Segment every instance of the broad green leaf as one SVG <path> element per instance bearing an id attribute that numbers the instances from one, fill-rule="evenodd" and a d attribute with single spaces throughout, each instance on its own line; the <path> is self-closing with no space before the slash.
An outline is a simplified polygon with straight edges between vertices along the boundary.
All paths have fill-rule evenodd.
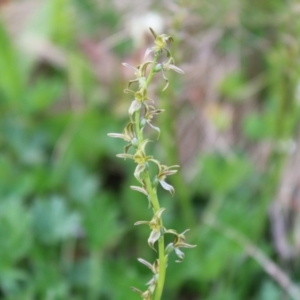
<path id="1" fill-rule="evenodd" d="M 32 209 L 33 215 L 33 221 L 34 231 L 38 239 L 43 243 L 47 245 L 50 245 L 69 238 L 73 238 L 77 235 L 80 228 L 80 216 L 75 212 L 71 212 L 67 206 L 67 202 L 62 198 L 56 196 L 46 199 L 42 200 L 36 200 Z"/>

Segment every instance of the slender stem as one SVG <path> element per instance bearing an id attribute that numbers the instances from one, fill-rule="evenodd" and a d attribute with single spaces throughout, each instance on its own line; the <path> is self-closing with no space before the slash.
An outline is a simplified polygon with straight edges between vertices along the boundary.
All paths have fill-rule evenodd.
<path id="1" fill-rule="evenodd" d="M 158 239 L 159 262 L 159 273 L 158 280 L 155 292 L 155 296 L 154 300 L 160 300 L 162 295 L 164 285 L 166 270 L 165 245 L 164 247 L 164 237 L 163 235 Z M 145 176 L 144 180 L 146 187 L 148 193 L 155 213 L 160 209 L 160 206 L 155 187 L 153 187 L 150 177 L 149 173 L 147 170 L 144 175 Z M 140 127 L 140 120 L 141 110 L 135 111 L 135 127 L 136 133 L 139 143 L 143 142 L 144 136 L 143 138 L 143 133 Z M 154 56 L 148 76 L 146 82 L 146 88 L 148 87 L 155 73 L 155 68 L 159 54 L 159 52 L 155 52 Z M 163 228 L 163 223 L 161 218 L 161 225 Z"/>
<path id="2" fill-rule="evenodd" d="M 155 69 L 157 63 L 158 57 L 160 53 L 161 52 L 155 52 L 154 57 L 152 62 L 150 71 L 146 81 L 146 84 L 147 88 L 152 79 L 155 73 L 154 69 Z"/>
<path id="3" fill-rule="evenodd" d="M 165 254 L 164 239 L 164 235 L 163 235 L 159 238 L 158 242 L 159 260 L 159 273 L 157 285 L 155 293 L 155 300 L 160 300 L 161 298 L 162 293 L 164 285 L 166 270 L 166 261 Z M 160 209 L 159 201 L 158 200 L 157 196 L 156 189 L 152 187 L 152 184 L 148 172 L 146 172 L 145 177 L 145 184 L 150 197 L 151 202 L 155 212 Z M 163 223 L 161 218 L 161 226 L 163 226 Z"/>
<path id="4" fill-rule="evenodd" d="M 164 286 L 165 277 L 166 273 L 166 260 L 165 253 L 164 240 L 164 236 L 162 235 L 158 241 L 159 255 L 159 273 L 157 285 L 155 293 L 155 300 L 160 300 L 161 298 Z"/>
<path id="5" fill-rule="evenodd" d="M 159 52 L 155 52 L 154 57 L 152 62 L 150 71 L 146 81 L 146 88 L 148 87 L 155 73 L 155 68 L 159 54 Z M 143 140 L 143 134 L 141 130 L 140 129 L 140 110 L 139 110 L 135 112 L 135 120 L 136 132 L 139 143 Z"/>
<path id="6" fill-rule="evenodd" d="M 140 110 L 139 110 L 135 112 L 135 125 L 137 138 L 139 143 L 141 143 L 143 140 L 143 134 L 141 130 L 140 129 Z"/>

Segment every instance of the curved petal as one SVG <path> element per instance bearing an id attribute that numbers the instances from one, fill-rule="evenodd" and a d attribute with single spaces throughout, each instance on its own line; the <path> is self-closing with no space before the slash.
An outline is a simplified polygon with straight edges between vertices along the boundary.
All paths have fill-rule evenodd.
<path id="1" fill-rule="evenodd" d="M 151 233 L 148 239 L 148 243 L 150 247 L 156 251 L 156 249 L 154 247 L 154 243 L 160 238 L 161 234 L 161 232 L 159 231 L 151 231 Z"/>
<path id="2" fill-rule="evenodd" d="M 132 190 L 140 192 L 146 195 L 147 197 L 148 195 L 148 194 L 146 190 L 144 188 L 136 186 L 130 186 L 130 187 Z"/>
<path id="3" fill-rule="evenodd" d="M 138 221 L 134 223 L 135 227 L 136 225 L 140 225 L 144 224 L 149 225 L 149 221 Z"/>
<path id="4" fill-rule="evenodd" d="M 155 126 L 150 123 L 152 122 L 147 121 L 147 122 L 150 127 L 158 132 L 158 136 L 157 139 L 159 139 L 160 133 L 160 128 Z"/>
<path id="5" fill-rule="evenodd" d="M 155 270 L 152 264 L 151 264 L 147 261 L 141 258 L 138 258 L 138 261 L 146 266 L 155 274 Z"/>
<path id="6" fill-rule="evenodd" d="M 159 180 L 160 183 L 163 188 L 171 193 L 172 196 L 174 196 L 175 192 L 175 190 L 173 186 L 167 183 L 163 180 Z"/>
<path id="7" fill-rule="evenodd" d="M 173 70 L 178 73 L 183 74 L 185 73 L 183 70 L 176 66 L 172 64 L 170 64 L 164 67 L 166 67 L 166 70 Z"/>
<path id="8" fill-rule="evenodd" d="M 160 219 L 162 214 L 166 209 L 162 207 L 163 208 L 158 209 L 155 213 L 154 217 L 152 218 Z"/>
<path id="9" fill-rule="evenodd" d="M 142 296 L 143 292 L 140 290 L 134 287 L 130 287 L 132 291 L 136 292 Z"/>
<path id="10" fill-rule="evenodd" d="M 174 250 L 174 246 L 173 243 L 169 243 L 165 249 L 165 254 L 168 255 Z"/>
<path id="11" fill-rule="evenodd" d="M 141 183 L 143 183 L 143 179 L 141 178 L 141 174 L 143 173 L 146 168 L 145 164 L 138 164 L 134 172 L 134 175 L 137 180 Z"/>
<path id="12" fill-rule="evenodd" d="M 136 72 L 138 72 L 138 69 L 129 64 L 125 62 L 123 62 L 122 65 L 124 66 L 132 69 Z"/>
<path id="13" fill-rule="evenodd" d="M 125 140 L 126 141 L 130 142 L 131 139 L 124 134 L 116 133 L 110 133 L 106 134 L 110 137 L 115 138 L 120 138 Z"/>
<path id="14" fill-rule="evenodd" d="M 176 230 L 171 229 L 167 229 L 166 231 L 165 229 L 165 233 L 167 233 L 172 234 L 177 236 L 178 234 Z"/>
<path id="15" fill-rule="evenodd" d="M 149 48 L 147 48 L 145 54 L 144 53 L 144 58 L 146 58 L 149 54 L 155 50 L 155 48 L 153 47 Z"/>
<path id="16" fill-rule="evenodd" d="M 134 112 L 139 110 L 141 107 L 141 102 L 140 102 L 136 100 L 132 101 L 132 102 L 128 111 L 129 115 L 132 116 Z"/>
<path id="17" fill-rule="evenodd" d="M 115 155 L 117 156 L 117 157 L 126 159 L 127 158 L 133 159 L 133 155 L 124 153 L 120 154 Z"/>
<path id="18" fill-rule="evenodd" d="M 175 247 L 174 250 L 175 248 L 175 252 L 176 254 L 179 258 L 180 259 L 175 261 L 179 263 L 182 262 L 182 260 L 183 260 L 185 255 L 184 254 L 180 249 Z"/>

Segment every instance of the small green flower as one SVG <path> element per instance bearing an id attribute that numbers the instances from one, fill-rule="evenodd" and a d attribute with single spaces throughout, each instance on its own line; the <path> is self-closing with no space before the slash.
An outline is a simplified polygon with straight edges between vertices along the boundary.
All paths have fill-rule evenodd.
<path id="1" fill-rule="evenodd" d="M 160 238 L 164 231 L 164 227 L 161 224 L 161 216 L 162 214 L 165 210 L 165 208 L 160 208 L 160 209 L 156 211 L 156 212 L 151 220 L 152 221 L 139 221 L 133 224 L 136 225 L 147 224 L 152 230 L 148 239 L 148 243 L 150 247 L 154 249 L 156 251 L 154 247 L 154 243 Z"/>
<path id="2" fill-rule="evenodd" d="M 141 258 L 138 258 L 138 261 L 148 267 L 153 273 L 154 274 L 158 274 L 159 270 L 159 261 L 156 259 L 154 263 L 152 265 L 147 261 Z"/>
<path id="3" fill-rule="evenodd" d="M 171 230 L 166 230 L 165 233 L 170 233 L 175 235 L 175 238 L 173 243 L 168 244 L 168 245 L 165 250 L 166 256 L 174 250 L 176 254 L 179 258 L 180 259 L 175 261 L 179 263 L 183 261 L 185 255 L 184 254 L 179 248 L 181 247 L 184 248 L 193 248 L 197 246 L 195 245 L 191 245 L 186 243 L 185 240 L 186 240 L 184 235 L 189 229 L 186 230 L 180 234 L 178 234 L 175 230 L 169 229 Z"/>
<path id="4" fill-rule="evenodd" d="M 146 126 L 145 125 L 146 122 L 150 127 L 158 132 L 158 136 L 157 139 L 159 138 L 160 132 L 160 128 L 153 125 L 151 122 L 154 116 L 159 114 L 163 112 L 165 110 L 161 109 L 157 109 L 152 105 L 145 105 L 145 114 L 141 122 L 142 126 Z"/>
<path id="5" fill-rule="evenodd" d="M 165 51 L 168 53 L 170 53 L 168 49 L 166 48 L 168 43 L 173 42 L 173 38 L 170 36 L 165 34 L 157 35 L 152 28 L 149 28 L 155 40 L 154 42 L 155 46 L 147 49 L 145 55 L 146 58 L 151 52 L 154 52 L 155 54 L 159 54 L 163 51 Z"/>
<path id="6" fill-rule="evenodd" d="M 166 34 L 157 35 L 152 28 L 149 28 L 152 34 L 155 39 L 154 44 L 155 42 L 155 50 L 157 51 L 161 51 L 165 48 L 167 47 L 167 43 L 172 42 L 173 42 L 173 38 L 170 36 Z"/>
<path id="7" fill-rule="evenodd" d="M 173 186 L 169 184 L 165 181 L 166 177 L 174 174 L 179 170 L 174 170 L 174 168 L 178 168 L 180 166 L 178 165 L 168 166 L 161 164 L 160 163 L 158 160 L 153 159 L 149 159 L 149 161 L 151 161 L 155 163 L 158 167 L 158 173 L 154 181 L 158 181 L 164 189 L 170 192 L 172 196 L 175 194 L 175 190 Z"/>
<path id="8" fill-rule="evenodd" d="M 146 163 L 153 158 L 151 157 L 153 156 L 147 156 L 145 153 L 145 147 L 150 140 L 146 139 L 139 144 L 135 154 L 122 153 L 116 155 L 117 157 L 127 159 L 127 158 L 132 159 L 134 160 L 137 165 L 137 166 L 134 172 L 134 175 L 139 182 L 143 183 L 143 179 L 142 175 L 144 171 L 145 171 L 147 167 Z"/>
<path id="9" fill-rule="evenodd" d="M 146 87 L 145 82 L 146 84 L 146 72 L 148 65 L 152 64 L 152 61 L 148 61 L 146 62 L 136 68 L 127 63 L 122 63 L 123 66 L 133 69 L 135 71 L 134 74 L 136 77 L 136 79 L 129 81 L 127 89 L 128 88 L 129 88 L 131 84 L 136 82 L 139 83 L 139 87 L 147 88 Z"/>
<path id="10" fill-rule="evenodd" d="M 124 129 L 122 134 L 118 133 L 108 133 L 108 136 L 115 138 L 119 138 L 123 139 L 128 142 L 129 142 L 129 144 L 125 146 L 124 151 L 126 154 L 131 146 L 137 147 L 138 143 L 138 142 L 134 129 L 134 124 L 133 122 L 129 122 Z"/>
<path id="11" fill-rule="evenodd" d="M 158 277 L 159 271 L 159 261 L 157 258 L 155 261 L 152 265 L 147 261 L 143 259 L 139 258 L 138 257 L 138 261 L 146 266 L 151 270 L 154 275 L 152 278 L 146 285 L 147 285 L 150 287 L 148 288 L 152 293 L 155 289 Z"/>
<path id="12" fill-rule="evenodd" d="M 117 156 L 117 157 L 126 159 L 127 158 L 132 159 L 138 164 L 144 164 L 151 159 L 152 159 L 152 156 L 147 156 L 145 153 L 145 146 L 151 141 L 147 139 L 145 139 L 139 144 L 135 154 L 131 154 L 125 153 L 115 155 Z M 114 135 L 119 135 L 117 134 L 112 134 Z M 113 136 L 115 137 L 117 136 Z"/>
<path id="13" fill-rule="evenodd" d="M 148 160 L 152 158 L 152 156 L 147 156 L 145 153 L 145 149 L 146 145 L 151 141 L 147 139 L 145 139 L 140 143 L 136 152 L 133 157 L 135 162 L 138 164 L 143 164 L 147 162 Z"/>
<path id="14" fill-rule="evenodd" d="M 162 72 L 163 77 L 166 82 L 166 84 L 164 88 L 163 87 L 163 92 L 168 87 L 169 83 L 169 81 L 164 72 L 165 71 L 172 70 L 178 73 L 183 74 L 184 74 L 184 71 L 175 65 L 175 62 L 173 58 L 169 52 L 167 52 L 169 57 L 168 58 L 165 62 L 161 63 L 156 65 L 155 70 L 157 72 Z M 168 51 L 167 49 L 166 51 Z"/>
<path id="15" fill-rule="evenodd" d="M 126 63 L 123 63 L 123 65 L 134 70 L 135 71 L 136 79 L 132 80 L 130 80 L 128 84 L 127 89 L 124 90 L 125 94 L 129 92 L 134 94 L 134 99 L 131 104 L 128 111 L 130 116 L 132 116 L 136 111 L 140 110 L 143 101 L 150 100 L 149 98 L 148 100 L 147 93 L 146 72 L 148 65 L 152 64 L 152 61 L 147 61 L 141 65 L 136 68 Z M 129 88 L 131 84 L 137 82 L 139 87 L 137 91 L 130 90 Z"/>
<path id="16" fill-rule="evenodd" d="M 141 109 L 142 105 L 146 107 L 147 107 L 147 103 L 145 102 L 149 101 L 153 102 L 154 101 L 147 97 L 147 89 L 141 88 L 139 90 L 135 92 L 129 89 L 125 89 L 124 92 L 126 93 L 130 93 L 134 94 L 134 99 L 131 104 L 128 111 L 130 118 L 132 118 L 133 114 L 137 111 Z"/>

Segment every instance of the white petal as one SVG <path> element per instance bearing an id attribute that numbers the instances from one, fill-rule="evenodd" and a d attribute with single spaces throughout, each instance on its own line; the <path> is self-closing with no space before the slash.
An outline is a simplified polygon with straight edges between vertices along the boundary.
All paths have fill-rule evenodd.
<path id="1" fill-rule="evenodd" d="M 183 260 L 185 255 L 184 254 L 180 249 L 175 247 L 175 252 L 177 256 L 178 256 L 180 260 L 175 261 L 179 263 L 182 262 L 182 260 Z"/>
<path id="2" fill-rule="evenodd" d="M 142 193 L 146 195 L 147 197 L 148 195 L 148 194 L 146 190 L 144 188 L 136 186 L 130 186 L 131 189 Z"/>
<path id="3" fill-rule="evenodd" d="M 121 138 L 125 140 L 126 141 L 130 142 L 130 140 L 126 135 L 118 133 L 110 133 L 106 134 L 110 137 L 115 138 Z"/>
<path id="4" fill-rule="evenodd" d="M 121 153 L 123 154 L 118 154 L 116 155 L 117 157 L 126 159 L 127 158 L 133 159 L 133 155 L 129 154 Z"/>
<path id="5" fill-rule="evenodd" d="M 141 258 L 138 258 L 138 261 L 146 266 L 155 274 L 155 271 L 152 264 L 151 264 L 147 261 Z"/>
<path id="6" fill-rule="evenodd" d="M 132 116 L 134 112 L 139 110 L 141 107 L 141 102 L 140 102 L 136 100 L 133 100 L 131 104 L 128 112 L 130 116 Z"/>
<path id="7" fill-rule="evenodd" d="M 160 238 L 161 234 L 161 232 L 159 231 L 151 231 L 151 233 L 148 239 L 148 243 L 152 249 L 153 248 L 156 252 L 156 249 L 154 247 L 154 243 Z"/>
<path id="8" fill-rule="evenodd" d="M 166 190 L 170 192 L 172 196 L 175 194 L 175 190 L 173 186 L 169 184 L 162 180 L 159 181 L 162 187 Z"/>

